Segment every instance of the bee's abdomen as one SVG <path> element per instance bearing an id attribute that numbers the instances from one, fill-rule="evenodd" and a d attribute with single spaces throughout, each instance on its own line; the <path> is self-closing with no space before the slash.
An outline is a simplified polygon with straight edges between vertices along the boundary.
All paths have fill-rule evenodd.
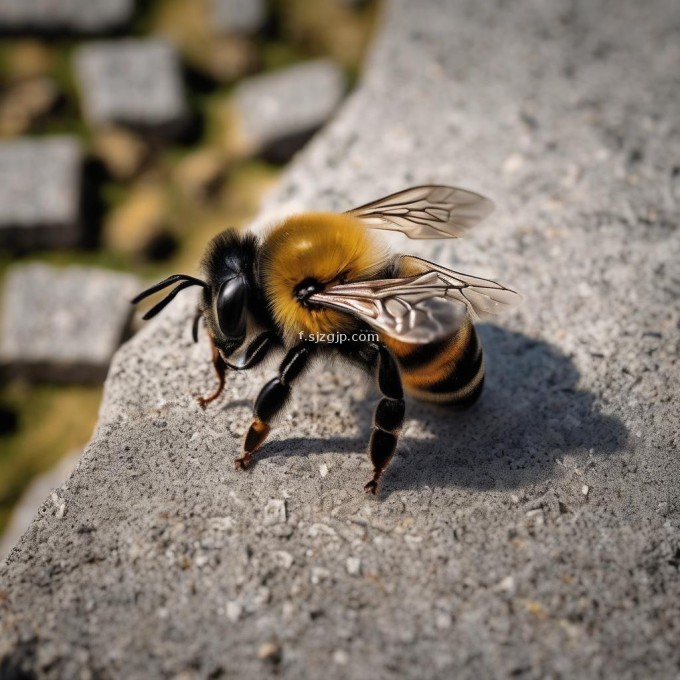
<path id="1" fill-rule="evenodd" d="M 425 345 L 415 345 L 385 341 L 396 356 L 398 361 L 405 389 L 413 396 L 418 399 L 464 408 L 473 404 L 479 397 L 483 389 L 484 377 L 484 364 L 482 347 L 472 322 L 467 318 L 465 323 L 456 331 L 442 341 Z"/>

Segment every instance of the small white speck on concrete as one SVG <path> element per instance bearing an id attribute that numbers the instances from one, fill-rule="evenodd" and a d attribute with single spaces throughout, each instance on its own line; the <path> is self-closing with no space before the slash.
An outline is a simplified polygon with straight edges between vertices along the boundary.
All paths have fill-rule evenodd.
<path id="1" fill-rule="evenodd" d="M 282 606 L 282 616 L 284 620 L 289 621 L 292 619 L 296 612 L 297 608 L 293 602 L 289 601 L 285 601 Z"/>
<path id="2" fill-rule="evenodd" d="M 312 584 L 318 584 L 323 581 L 328 579 L 330 576 L 330 572 L 328 569 L 321 567 L 313 567 L 311 574 L 311 580 Z"/>
<path id="3" fill-rule="evenodd" d="M 545 521 L 544 513 L 542 508 L 539 508 L 530 510 L 525 513 L 526 517 L 532 522 L 535 527 L 539 527 L 544 525 Z"/>
<path id="4" fill-rule="evenodd" d="M 452 617 L 448 612 L 440 611 L 435 614 L 435 624 L 438 629 L 447 629 L 451 627 L 452 623 Z"/>
<path id="5" fill-rule="evenodd" d="M 285 523 L 287 518 L 286 507 L 285 500 L 279 499 L 272 499 L 266 504 L 264 511 L 264 525 L 268 526 Z"/>
<path id="6" fill-rule="evenodd" d="M 243 608 L 241 604 L 235 601 L 230 601 L 226 603 L 225 611 L 226 615 L 229 620 L 233 622 L 237 622 L 240 618 L 243 612 Z"/>
<path id="7" fill-rule="evenodd" d="M 208 563 L 209 559 L 208 555 L 204 553 L 200 553 L 194 558 L 194 562 L 196 566 L 200 568 L 204 566 Z"/>
<path id="8" fill-rule="evenodd" d="M 584 484 L 581 489 L 581 492 L 583 496 L 587 497 L 589 494 L 590 489 L 589 486 Z"/>
<path id="9" fill-rule="evenodd" d="M 213 517 L 208 520 L 208 525 L 211 530 L 218 531 L 228 531 L 233 527 L 234 523 L 233 518 L 226 516 L 224 517 Z"/>
<path id="10" fill-rule="evenodd" d="M 502 169 L 504 173 L 508 174 L 512 174 L 518 171 L 525 165 L 526 161 L 525 157 L 519 153 L 514 153 L 507 157 L 503 164 Z"/>
<path id="11" fill-rule="evenodd" d="M 270 641 L 262 644 L 258 650 L 258 656 L 260 659 L 270 661 L 274 663 L 280 660 L 282 651 L 281 645 L 275 641 Z"/>
<path id="12" fill-rule="evenodd" d="M 360 558 L 352 556 L 347 558 L 346 563 L 346 567 L 348 574 L 355 576 L 360 574 L 361 568 L 361 562 Z"/>
<path id="13" fill-rule="evenodd" d="M 337 532 L 331 527 L 325 524 L 321 523 L 315 523 L 310 526 L 308 533 L 311 537 L 315 538 L 319 536 L 324 535 L 335 538 L 337 537 Z"/>
<path id="14" fill-rule="evenodd" d="M 319 466 L 319 471 L 322 478 L 324 478 L 328 475 L 329 471 L 327 464 L 323 463 Z"/>
<path id="15" fill-rule="evenodd" d="M 55 506 L 55 518 L 59 519 L 63 518 L 65 514 L 66 502 L 55 492 L 51 493 L 51 498 Z"/>
<path id="16" fill-rule="evenodd" d="M 289 569 L 292 565 L 294 561 L 293 556 L 289 552 L 283 551 L 275 551 L 271 554 L 277 566 L 278 566 L 284 569 Z"/>
<path id="17" fill-rule="evenodd" d="M 335 664 L 342 665 L 347 665 L 349 658 L 348 654 L 344 650 L 338 649 L 333 654 L 333 660 Z"/>
<path id="18" fill-rule="evenodd" d="M 264 605 L 268 604 L 271 598 L 271 592 L 269 588 L 265 586 L 262 586 L 257 589 L 252 599 L 252 603 L 257 607 L 260 607 Z"/>
<path id="19" fill-rule="evenodd" d="M 511 498 L 512 503 L 517 504 L 520 502 L 520 497 L 515 494 L 511 494 L 510 498 Z"/>
<path id="20" fill-rule="evenodd" d="M 513 575 L 508 575 L 501 580 L 497 585 L 495 589 L 499 591 L 510 592 L 514 591 L 515 587 L 515 581 Z"/>

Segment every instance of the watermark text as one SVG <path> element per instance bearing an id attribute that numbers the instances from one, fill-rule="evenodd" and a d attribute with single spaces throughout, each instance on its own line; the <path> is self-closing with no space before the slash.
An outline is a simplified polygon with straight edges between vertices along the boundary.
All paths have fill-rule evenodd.
<path id="1" fill-rule="evenodd" d="M 299 339 L 302 341 L 318 343 L 340 344 L 347 342 L 379 342 L 379 333 L 363 332 L 354 333 L 350 334 L 341 332 L 329 333 L 307 333 L 301 330 L 298 334 Z"/>

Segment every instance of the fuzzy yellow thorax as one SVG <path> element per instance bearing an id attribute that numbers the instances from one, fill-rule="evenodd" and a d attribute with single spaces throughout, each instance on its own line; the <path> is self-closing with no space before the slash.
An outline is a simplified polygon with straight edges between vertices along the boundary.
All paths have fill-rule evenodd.
<path id="1" fill-rule="evenodd" d="M 388 251 L 359 220 L 349 215 L 330 213 L 306 213 L 287 218 L 269 233 L 263 245 L 263 282 L 275 319 L 289 338 L 301 332 L 308 334 L 328 333 L 352 330 L 358 323 L 348 314 L 325 309 L 307 309 L 295 297 L 295 288 L 302 280 L 311 279 L 330 285 L 342 282 L 355 282 L 374 278 L 384 265 Z"/>

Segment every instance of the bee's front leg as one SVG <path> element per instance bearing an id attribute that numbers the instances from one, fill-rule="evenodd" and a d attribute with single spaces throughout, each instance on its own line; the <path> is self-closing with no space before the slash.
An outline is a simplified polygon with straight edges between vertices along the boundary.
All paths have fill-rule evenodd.
<path id="1" fill-rule="evenodd" d="M 229 363 L 222 355 L 212 335 L 210 335 L 212 354 L 212 362 L 218 378 L 218 385 L 214 392 L 206 397 L 197 397 L 197 401 L 202 408 L 219 397 L 223 390 L 225 383 L 225 374 L 227 369 L 234 370 L 246 370 L 255 366 L 262 362 L 274 348 L 280 345 L 280 338 L 274 333 L 265 332 L 259 335 L 247 348 L 245 354 L 246 358 L 244 362 L 237 365 Z"/>
<path id="2" fill-rule="evenodd" d="M 249 466 L 253 455 L 262 445 L 266 439 L 271 429 L 271 424 L 284 408 L 291 394 L 291 384 L 303 373 L 314 353 L 314 346 L 309 343 L 301 343 L 292 348 L 286 355 L 279 368 L 279 375 L 264 386 L 257 397 L 254 409 L 254 418 L 245 437 L 243 447 L 243 455 L 235 460 L 236 469 L 244 469 Z"/>
<path id="3" fill-rule="evenodd" d="M 215 344 L 214 338 L 210 334 L 212 357 L 212 361 L 218 380 L 218 385 L 214 391 L 208 396 L 198 396 L 196 399 L 200 407 L 205 409 L 207 405 L 219 397 L 223 390 L 225 385 L 225 375 L 227 366 Z"/>

